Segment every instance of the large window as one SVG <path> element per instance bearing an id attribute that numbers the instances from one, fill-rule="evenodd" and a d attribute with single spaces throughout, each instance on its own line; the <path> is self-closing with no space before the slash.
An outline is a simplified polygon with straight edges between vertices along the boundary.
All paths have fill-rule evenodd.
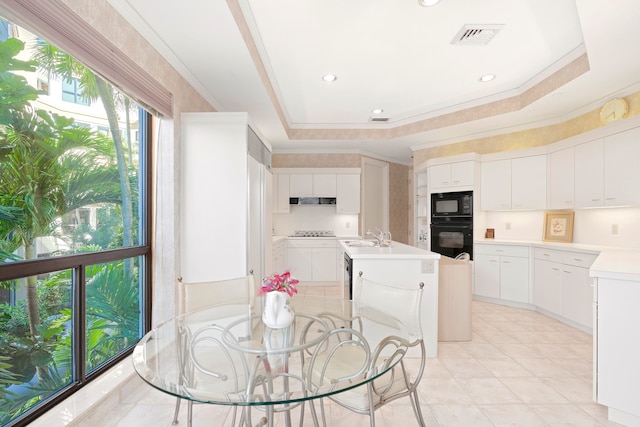
<path id="1" fill-rule="evenodd" d="M 70 395 L 130 352 L 149 324 L 148 300 L 150 271 L 149 196 L 149 143 L 151 115 L 95 73 L 68 55 L 24 29 L 19 29 L 20 39 L 10 38 L 0 42 L 0 425 L 26 425 L 39 414 Z M 48 75 L 47 92 L 43 91 L 37 78 Z M 61 101 L 72 95 L 77 106 Z"/>

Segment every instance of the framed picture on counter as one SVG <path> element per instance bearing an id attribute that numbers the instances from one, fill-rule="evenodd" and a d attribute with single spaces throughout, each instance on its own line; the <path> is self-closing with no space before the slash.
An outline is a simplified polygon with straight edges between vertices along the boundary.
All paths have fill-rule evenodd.
<path id="1" fill-rule="evenodd" d="M 551 242 L 565 242 L 569 243 L 572 242 L 574 221 L 574 212 L 564 211 L 566 212 L 546 212 L 544 222 L 543 240 Z"/>

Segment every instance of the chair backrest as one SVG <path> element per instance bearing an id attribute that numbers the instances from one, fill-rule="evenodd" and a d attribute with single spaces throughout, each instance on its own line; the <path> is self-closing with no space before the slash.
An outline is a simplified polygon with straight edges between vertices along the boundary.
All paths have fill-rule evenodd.
<path id="1" fill-rule="evenodd" d="M 356 311 L 369 319 L 374 319 L 376 323 L 382 326 L 396 327 L 400 325 L 403 331 L 407 334 L 404 338 L 410 341 L 421 340 L 423 336 L 421 324 L 421 308 L 423 288 L 423 283 L 416 284 L 410 288 L 387 285 L 371 281 L 361 275 L 356 279 L 359 283 L 355 286 L 357 293 L 354 297 L 354 304 Z"/>
<path id="2" fill-rule="evenodd" d="M 255 288 L 254 277 L 251 273 L 250 275 L 237 278 L 216 281 L 192 283 L 184 282 L 179 277 L 179 302 L 178 306 L 179 314 L 187 313 L 199 310 L 204 308 L 218 305 L 241 304 L 252 304 L 255 297 Z"/>

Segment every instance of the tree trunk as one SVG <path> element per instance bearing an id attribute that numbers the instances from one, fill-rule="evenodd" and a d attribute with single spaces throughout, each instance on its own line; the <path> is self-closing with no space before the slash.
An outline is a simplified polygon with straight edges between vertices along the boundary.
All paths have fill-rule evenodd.
<path id="1" fill-rule="evenodd" d="M 37 295 L 37 278 L 34 276 L 26 277 L 26 291 L 27 307 L 29 326 L 31 337 L 34 343 L 39 343 L 41 336 L 38 327 L 41 323 Z M 25 244 L 25 259 L 36 259 L 37 256 L 35 243 L 32 240 Z"/>
<path id="2" fill-rule="evenodd" d="M 112 91 L 106 82 L 99 77 L 95 76 L 97 87 L 107 116 L 112 137 L 114 142 L 122 196 L 123 237 L 123 247 L 129 247 L 133 245 L 133 228 L 132 196 L 129 184 L 128 169 L 121 138 Z M 125 259 L 125 281 L 132 273 L 133 267 L 130 259 Z"/>

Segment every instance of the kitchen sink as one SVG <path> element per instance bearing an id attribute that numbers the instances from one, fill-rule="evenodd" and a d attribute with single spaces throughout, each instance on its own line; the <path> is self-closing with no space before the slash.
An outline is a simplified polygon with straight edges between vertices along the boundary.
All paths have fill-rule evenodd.
<path id="1" fill-rule="evenodd" d="M 345 241 L 346 245 L 352 247 L 380 247 L 378 246 L 386 247 L 391 246 L 391 243 L 387 244 L 379 245 L 377 241 L 373 240 L 354 240 L 352 241 Z"/>

